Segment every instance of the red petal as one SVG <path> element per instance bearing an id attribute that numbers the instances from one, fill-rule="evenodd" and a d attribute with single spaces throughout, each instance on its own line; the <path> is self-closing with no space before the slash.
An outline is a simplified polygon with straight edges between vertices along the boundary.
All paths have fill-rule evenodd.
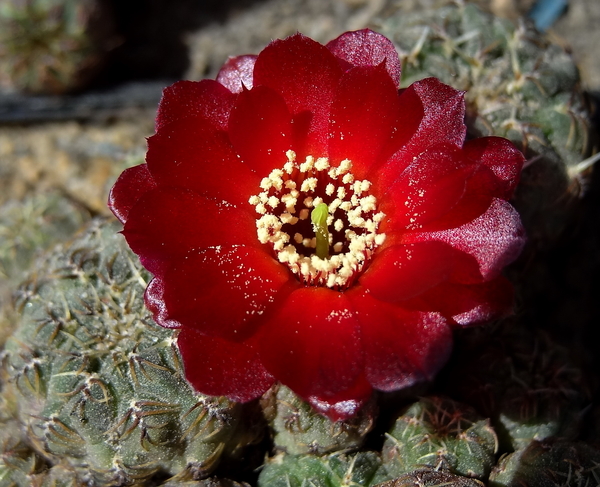
<path id="1" fill-rule="evenodd" d="M 444 281 L 449 278 L 455 265 L 454 258 L 455 250 L 443 243 L 433 241 L 406 245 L 394 245 L 381 251 L 376 254 L 368 269 L 360 276 L 359 281 L 377 299 L 390 302 L 395 302 L 411 298 Z"/>
<path id="2" fill-rule="evenodd" d="M 242 245 L 259 246 L 254 218 L 232 205 L 213 201 L 188 190 L 177 188 L 158 188 L 145 194 L 131 210 L 123 232 L 132 250 L 143 258 L 163 261 L 184 255 L 191 251 L 219 245 Z"/>
<path id="3" fill-rule="evenodd" d="M 282 97 L 270 88 L 259 86 L 249 91 L 240 93 L 230 119 L 229 134 L 236 151 L 241 157 L 242 161 L 264 178 L 275 168 L 281 168 L 287 160 L 286 152 L 292 148 L 292 139 L 291 116 Z"/>
<path id="4" fill-rule="evenodd" d="M 350 303 L 345 295 L 326 288 L 301 288 L 293 292 L 266 326 L 261 336 L 261 359 L 267 369 L 279 380 L 304 398 L 314 397 L 324 401 L 338 402 L 341 394 L 354 387 L 363 370 L 362 348 L 357 319 Z"/>
<path id="5" fill-rule="evenodd" d="M 412 84 L 406 91 L 412 90 L 419 99 L 423 108 L 423 117 L 417 130 L 408 142 L 391 157 L 386 165 L 380 170 L 378 186 L 383 190 L 393 182 L 399 173 L 405 167 L 417 156 L 428 149 L 437 145 L 447 143 L 460 148 L 463 144 L 466 133 L 466 127 L 464 123 L 465 106 L 464 101 L 464 92 L 458 91 L 434 78 L 426 78 Z"/>
<path id="6" fill-rule="evenodd" d="M 191 327 L 206 335 L 219 337 L 231 341 L 244 341 L 277 309 L 277 303 L 282 302 L 289 293 L 295 280 L 290 282 L 290 273 L 287 267 L 276 261 L 263 250 L 241 246 L 209 248 L 171 263 L 163 278 L 164 286 L 164 308 L 156 319 L 161 325 L 160 318 L 166 318 L 167 327 L 171 321 L 180 323 L 186 327 Z"/>
<path id="7" fill-rule="evenodd" d="M 470 285 L 451 283 L 444 283 L 429 291 L 423 295 L 417 308 L 439 311 L 444 315 L 452 318 L 455 323 L 462 326 L 475 325 L 506 317 L 512 313 L 514 302 L 513 286 L 505 277 L 501 276 L 491 281 L 480 284 Z"/>
<path id="8" fill-rule="evenodd" d="M 495 177 L 494 184 L 489 183 L 489 193 L 496 197 L 507 200 L 511 197 L 518 182 L 521 170 L 525 159 L 523 155 L 509 140 L 498 137 L 482 137 L 467 142 L 464 146 L 464 150 L 465 156 L 491 169 Z"/>
<path id="9" fill-rule="evenodd" d="M 230 57 L 222 67 L 219 72 L 216 79 L 218 82 L 234 93 L 241 93 L 243 88 L 250 89 L 253 87 L 253 73 L 254 67 L 257 57 L 256 55 L 241 55 L 243 56 Z"/>
<path id="10" fill-rule="evenodd" d="M 146 164 L 142 164 L 124 170 L 116 181 L 109 194 L 108 201 L 108 207 L 119 220 L 123 223 L 127 221 L 130 210 L 144 194 L 156 188 L 156 183 L 149 172 Z"/>
<path id="11" fill-rule="evenodd" d="M 382 35 L 369 29 L 357 30 L 359 31 L 347 32 L 329 42 L 326 46 L 334 55 L 345 62 L 342 66 L 347 63 L 353 66 L 375 66 L 380 64 L 385 60 L 385 67 L 394 84 L 395 89 L 400 85 L 401 63 L 398 54 L 393 44 L 389 39 Z"/>
<path id="12" fill-rule="evenodd" d="M 353 164 L 353 173 L 360 179 L 364 178 L 372 165 L 380 160 L 380 152 L 389 140 L 398 109 L 398 98 L 397 91 L 383 67 L 361 67 L 351 69 L 342 76 L 331 109 L 329 132 L 329 156 L 334 164 L 349 158 Z"/>
<path id="13" fill-rule="evenodd" d="M 227 129 L 229 115 L 236 97 L 218 82 L 211 80 L 203 80 L 198 82 L 192 81 L 180 81 L 166 88 L 163 92 L 162 98 L 159 104 L 156 120 L 156 131 L 173 121 L 192 116 L 200 115 L 210 121 L 216 128 Z"/>
<path id="14" fill-rule="evenodd" d="M 362 374 L 358 379 L 354 386 L 333 398 L 325 400 L 315 396 L 306 398 L 313 408 L 321 414 L 326 416 L 332 421 L 343 421 L 354 417 L 370 398 L 372 394 L 372 387 Z"/>
<path id="15" fill-rule="evenodd" d="M 482 278 L 487 281 L 498 276 L 503 268 L 515 260 L 520 253 L 525 242 L 525 235 L 518 213 L 510 204 L 500 199 L 494 199 L 488 210 L 478 218 L 466 224 L 456 228 L 435 232 L 422 232 L 406 234 L 403 238 L 406 243 L 436 240 L 447 243 L 455 248 L 471 255 L 477 260 Z"/>
<path id="16" fill-rule="evenodd" d="M 419 153 L 431 146 L 443 143 L 449 143 L 462 147 L 466 134 L 466 126 L 464 122 L 465 109 L 464 92 L 456 90 L 435 78 L 428 78 L 415 82 L 412 86 L 422 103 L 424 110 L 424 116 L 418 131 L 410 142 L 412 153 Z"/>
<path id="17" fill-rule="evenodd" d="M 326 155 L 327 139 L 330 106 L 335 94 L 335 90 L 342 71 L 336 58 L 326 47 L 299 33 L 283 40 L 277 40 L 268 45 L 259 55 L 254 68 L 254 86 L 264 85 L 270 87 L 283 96 L 290 111 L 294 117 L 308 118 L 306 151 L 316 157 Z M 300 134 L 301 139 L 307 134 Z"/>
<path id="18" fill-rule="evenodd" d="M 273 384 L 274 379 L 265 369 L 261 363 L 255 350 L 250 343 L 234 343 L 219 338 L 205 336 L 190 328 L 183 328 L 177 341 L 183 360 L 186 378 L 196 390 L 204 394 L 216 396 L 222 395 L 239 402 L 246 402 L 259 397 Z"/>
<path id="19" fill-rule="evenodd" d="M 385 161 L 404 147 L 414 135 L 422 122 L 424 115 L 423 104 L 415 89 L 413 84 L 408 88 L 400 91 L 396 105 L 398 107 L 396 119 L 393 125 L 393 129 L 385 151 L 385 155 L 382 159 Z M 396 158 L 396 164 L 394 168 L 396 176 L 413 160 L 407 158 L 404 165 L 400 165 L 402 159 Z"/>
<path id="20" fill-rule="evenodd" d="M 467 179 L 477 167 L 463 158 L 461 150 L 451 145 L 443 144 L 430 149 L 414 158 L 413 162 L 390 187 L 385 197 L 381 199 L 380 209 L 387 215 L 390 227 L 395 230 L 407 228 L 416 228 L 445 214 L 461 199 L 465 192 Z M 388 229 L 382 227 L 383 233 Z"/>
<path id="21" fill-rule="evenodd" d="M 426 313 L 406 310 L 394 305 L 379 301 L 357 287 L 352 291 L 351 299 L 361 323 L 365 355 L 365 366 L 367 378 L 374 388 L 385 391 L 398 390 L 423 380 L 431 380 L 448 360 L 452 347 L 452 333 L 445 319 L 439 314 L 430 312 Z"/>
<path id="22" fill-rule="evenodd" d="M 194 117 L 175 121 L 160 130 L 148 140 L 147 164 L 150 171 L 159 185 L 184 187 L 195 191 L 203 195 L 251 209 L 248 200 L 251 195 L 260 192 L 260 178 L 241 162 L 234 151 L 225 133 L 216 129 L 204 118 Z"/>
<path id="23" fill-rule="evenodd" d="M 148 284 L 144 295 L 145 305 L 153 314 L 154 320 L 161 326 L 168 328 L 180 328 L 182 324 L 169 318 L 169 314 L 164 299 L 164 294 L 165 288 L 163 279 L 155 276 Z"/>

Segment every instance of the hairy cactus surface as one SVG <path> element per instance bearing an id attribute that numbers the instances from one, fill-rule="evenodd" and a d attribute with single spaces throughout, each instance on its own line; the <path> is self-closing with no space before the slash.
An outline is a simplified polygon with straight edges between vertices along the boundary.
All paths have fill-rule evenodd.
<path id="1" fill-rule="evenodd" d="M 562 441 L 533 441 L 525 448 L 503 457 L 495 468 L 490 477 L 489 487 L 518 487 L 522 486 L 533 487 L 574 487 L 598 485 L 600 481 L 600 452 L 583 443 Z"/>
<path id="2" fill-rule="evenodd" d="M 498 135 L 512 140 L 529 157 L 529 165 L 523 173 L 515 201 L 531 239 L 541 242 L 554 239 L 562 230 L 570 214 L 569 202 L 579 194 L 584 172 L 589 164 L 583 161 L 589 156 L 592 145 L 591 117 L 580 85 L 577 67 L 569 54 L 560 46 L 551 42 L 528 25 L 519 24 L 484 13 L 472 4 L 462 3 L 439 8 L 409 13 L 400 11 L 384 18 L 375 26 L 385 35 L 391 38 L 399 48 L 403 59 L 402 84 L 406 86 L 419 79 L 434 76 L 457 89 L 466 90 L 467 122 L 471 135 Z"/>
<path id="3" fill-rule="evenodd" d="M 484 487 L 485 484 L 478 480 L 455 475 L 442 471 L 438 471 L 434 469 L 420 469 L 413 472 L 401 476 L 397 479 L 382 483 L 377 485 L 377 487 Z"/>
<path id="4" fill-rule="evenodd" d="M 291 454 L 311 453 L 320 455 L 330 452 L 360 447 L 366 434 L 371 430 L 375 419 L 375 412 L 372 404 L 363 408 L 358 415 L 346 421 L 333 421 L 317 413 L 307 402 L 302 400 L 288 388 L 282 385 L 276 385 L 265 396 L 263 400 L 263 408 L 272 430 L 275 447 Z"/>
<path id="5" fill-rule="evenodd" d="M 261 472 L 258 482 L 259 487 L 303 487 L 309 485 L 313 487 L 353 487 L 374 485 L 377 471 L 381 464 L 379 456 L 372 452 L 360 452 L 348 455 L 339 453 L 321 457 L 310 455 L 280 455 L 270 459 Z"/>
<path id="6" fill-rule="evenodd" d="M 503 326 L 490 333 L 483 332 L 461 342 L 457 360 L 448 372 L 446 387 L 448 392 L 472 405 L 491 419 L 499 437 L 501 446 L 505 451 L 526 447 L 531 441 L 554 437 L 573 438 L 577 435 L 582 415 L 590 400 L 588 383 L 582 371 L 571 358 L 569 350 L 555 342 L 549 335 L 538 330 L 531 331 L 520 323 L 515 326 Z"/>
<path id="7" fill-rule="evenodd" d="M 384 467 L 391 479 L 423 467 L 430 467 L 469 477 L 480 478 L 486 477 L 494 463 L 497 446 L 497 439 L 488 419 L 481 418 L 472 408 L 447 398 L 433 396 L 423 398 L 409 407 L 396 421 L 384 444 L 382 454 Z"/>
<path id="8" fill-rule="evenodd" d="M 219 397 L 207 397 L 195 393 L 184 379 L 173 331 L 158 327 L 152 321 L 142 302 L 146 278 L 137 261 L 127 249 L 115 223 L 94 221 L 84 233 L 71 244 L 58 249 L 37 266 L 34 275 L 19 291 L 18 305 L 22 313 L 20 326 L 6 344 L 5 364 L 7 379 L 3 393 L 14 395 L 18 417 L 32 447 L 51 464 L 63 463 L 76 471 L 80 482 L 117 485 L 141 482 L 157 474 L 174 477 L 180 480 L 203 478 L 213 471 L 222 455 L 235 449 L 241 434 L 239 427 L 241 406 Z"/>
<path id="9" fill-rule="evenodd" d="M 0 84 L 22 91 L 34 93 L 61 93 L 79 88 L 85 84 L 98 67 L 114 36 L 113 31 L 112 20 L 106 9 L 107 3 L 100 0 L 3 0 L 0 5 Z"/>

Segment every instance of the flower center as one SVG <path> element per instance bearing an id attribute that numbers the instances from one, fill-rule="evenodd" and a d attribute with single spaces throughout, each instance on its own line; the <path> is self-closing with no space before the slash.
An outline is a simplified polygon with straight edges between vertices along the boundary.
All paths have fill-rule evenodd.
<path id="1" fill-rule="evenodd" d="M 307 156 L 304 163 L 296 163 L 296 154 L 291 150 L 286 153 L 288 159 L 282 169 L 275 169 L 259 184 L 263 191 L 249 199 L 259 216 L 257 220 L 257 232 L 259 241 L 264 244 L 271 244 L 278 260 L 286 265 L 306 285 L 317 285 L 339 290 L 348 289 L 369 261 L 374 250 L 385 241 L 385 234 L 376 232 L 385 214 L 377 211 L 377 200 L 369 191 L 371 184 L 369 180 L 356 180 L 351 171 L 352 167 L 351 161 L 343 159 L 337 167 L 330 166 L 329 159 Z"/>

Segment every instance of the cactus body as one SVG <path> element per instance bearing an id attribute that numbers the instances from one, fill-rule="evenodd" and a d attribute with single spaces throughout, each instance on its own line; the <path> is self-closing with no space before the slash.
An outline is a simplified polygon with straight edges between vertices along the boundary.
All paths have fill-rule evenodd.
<path id="1" fill-rule="evenodd" d="M 499 437 L 502 450 L 508 451 L 525 447 L 533 440 L 540 440 L 554 436 L 572 438 L 577 435 L 583 410 L 589 403 L 588 385 L 584 375 L 570 357 L 569 351 L 558 344 L 543 332 L 527 330 L 523 325 L 505 326 L 492 333 L 481 333 L 475 338 L 462 342 L 457 356 L 461 358 L 450 369 L 448 375 L 447 390 L 476 408 L 491 419 Z"/>
<path id="2" fill-rule="evenodd" d="M 560 441 L 546 441 L 542 442 L 534 441 L 525 448 L 503 457 L 495 468 L 490 477 L 489 487 L 518 487 L 522 486 L 535 487 L 573 487 L 598 485 L 600 477 L 600 452 L 583 443 Z"/>
<path id="3" fill-rule="evenodd" d="M 21 325 L 6 344 L 7 393 L 15 394 L 19 418 L 34 449 L 52 464 L 63 462 L 77 471 L 80 481 L 111 485 L 122 485 L 145 480 L 157 473 L 175 476 L 181 480 L 206 477 L 216 466 L 221 455 L 236 448 L 235 438 L 241 407 L 223 398 L 202 396 L 195 393 L 184 379 L 173 331 L 158 327 L 151 320 L 142 300 L 146 276 L 118 233 L 118 225 L 95 221 L 83 235 L 68 247 L 60 248 L 43 262 L 29 283 L 21 288 L 18 305 L 22 311 Z"/>
<path id="4" fill-rule="evenodd" d="M 390 481 L 379 484 L 376 487 L 484 487 L 484 484 L 478 480 L 454 475 L 447 472 L 439 471 L 432 469 L 420 469 Z"/>
<path id="5" fill-rule="evenodd" d="M 346 455 L 339 453 L 323 457 L 308 455 L 299 456 L 282 454 L 270 460 L 261 472 L 258 482 L 259 487 L 302 487 L 308 485 L 315 487 L 362 487 L 371 486 L 381 462 L 378 455 L 372 452 L 360 452 Z"/>
<path id="6" fill-rule="evenodd" d="M 436 397 L 424 398 L 410 406 L 398 419 L 386 439 L 382 453 L 383 463 L 391 479 L 423 467 L 430 467 L 469 477 L 480 478 L 486 477 L 494 463 L 494 457 L 497 447 L 497 438 L 488 420 L 482 418 L 471 408 L 446 398 Z"/>
<path id="7" fill-rule="evenodd" d="M 2 69 L 0 75 L 0 85 L 31 93 L 50 93 L 57 94 L 81 88 L 95 72 L 109 46 L 103 43 L 112 37 L 112 20 L 107 14 L 106 5 L 98 0 L 5 0 L 0 6 L 0 65 Z"/>
<path id="8" fill-rule="evenodd" d="M 374 422 L 374 411 L 372 406 L 364 407 L 358 415 L 347 421 L 332 421 L 314 411 L 309 404 L 298 397 L 288 387 L 277 385 L 263 398 L 263 408 L 273 431 L 274 441 L 276 448 L 295 455 L 309 453 L 321 455 L 326 453 L 360 447 L 366 434 L 371 430 Z"/>

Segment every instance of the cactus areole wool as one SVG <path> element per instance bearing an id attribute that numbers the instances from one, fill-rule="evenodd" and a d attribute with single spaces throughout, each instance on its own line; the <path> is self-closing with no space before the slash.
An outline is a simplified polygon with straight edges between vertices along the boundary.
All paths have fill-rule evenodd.
<path id="1" fill-rule="evenodd" d="M 519 216 L 509 203 L 523 163 L 523 155 L 505 138 L 488 137 L 465 141 L 464 94 L 430 77 L 399 91 L 400 60 L 390 40 L 370 30 L 348 32 L 324 46 L 300 34 L 270 43 L 259 55 L 230 58 L 214 80 L 183 81 L 166 88 L 158 110 L 155 135 L 149 138 L 146 163 L 124 171 L 110 192 L 109 207 L 124 225 L 123 235 L 153 277 L 146 290 L 146 303 L 160 325 L 180 329 L 178 341 L 188 380 L 201 392 L 247 402 L 262 395 L 276 380 L 282 382 L 332 419 L 349 418 L 367 401 L 374 389 L 390 392 L 433 377 L 446 361 L 452 346 L 452 328 L 482 323 L 512 311 L 512 287 L 500 271 L 517 257 L 525 240 Z"/>

